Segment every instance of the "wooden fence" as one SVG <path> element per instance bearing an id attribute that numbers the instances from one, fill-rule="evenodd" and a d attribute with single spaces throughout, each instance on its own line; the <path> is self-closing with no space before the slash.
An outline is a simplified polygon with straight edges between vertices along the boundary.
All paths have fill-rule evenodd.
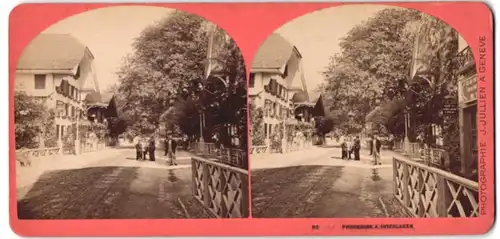
<path id="1" fill-rule="evenodd" d="M 211 160 L 205 159 L 198 157 L 192 157 L 193 195 L 213 217 L 220 218 L 243 218 L 249 216 L 249 204 L 248 171 L 243 169 Z"/>
<path id="2" fill-rule="evenodd" d="M 51 148 L 31 149 L 21 150 L 17 150 L 16 153 L 16 157 L 20 157 L 35 158 L 52 156 L 61 154 L 60 153 L 60 148 L 58 147 L 51 147 Z"/>
<path id="3" fill-rule="evenodd" d="M 269 152 L 268 149 L 269 148 L 265 145 L 257 145 L 255 146 L 251 146 L 250 151 L 250 155 L 252 156 L 256 156 L 265 154 Z"/>
<path id="4" fill-rule="evenodd" d="M 393 158 L 394 195 L 403 206 L 415 217 L 476 217 L 479 215 L 478 202 L 478 183 L 458 176 L 437 168 L 428 166 L 408 159 L 400 158 Z"/>

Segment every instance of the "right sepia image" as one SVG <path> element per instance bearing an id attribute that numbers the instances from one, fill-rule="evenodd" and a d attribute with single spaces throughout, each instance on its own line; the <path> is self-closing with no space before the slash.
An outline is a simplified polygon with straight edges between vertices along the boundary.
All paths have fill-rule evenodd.
<path id="1" fill-rule="evenodd" d="M 327 8 L 298 17 L 279 28 L 262 43 L 252 61 L 248 92 L 249 96 L 252 218 L 349 218 L 478 217 L 478 171 L 477 114 L 477 77 L 475 61 L 469 45 L 452 26 L 428 14 L 411 9 L 371 4 L 361 4 Z"/>

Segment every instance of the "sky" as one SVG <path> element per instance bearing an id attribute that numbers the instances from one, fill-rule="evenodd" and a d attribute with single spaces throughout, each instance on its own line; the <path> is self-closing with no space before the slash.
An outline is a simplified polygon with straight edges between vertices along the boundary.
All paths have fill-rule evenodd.
<path id="1" fill-rule="evenodd" d="M 345 36 L 353 27 L 372 17 L 378 12 L 384 9 L 397 7 L 371 4 L 362 4 L 360 5 L 351 5 L 327 8 L 301 16 L 291 21 L 279 28 L 276 32 L 288 40 L 290 43 L 295 45 L 303 57 L 303 67 L 308 91 L 313 92 L 323 80 L 320 72 L 322 72 L 328 66 L 329 58 L 340 51 L 339 45 L 341 38 Z M 463 49 L 467 44 L 460 35 L 459 38 L 459 48 Z"/>
<path id="2" fill-rule="evenodd" d="M 285 38 L 292 44 L 296 46 L 303 58 L 302 62 L 308 91 L 314 91 L 323 80 L 320 72 L 322 72 L 328 65 L 330 57 L 340 51 L 339 43 L 341 38 L 345 36 L 353 27 L 373 16 L 379 11 L 390 7 L 382 5 L 377 5 L 363 4 L 361 5 L 352 5 L 328 8 L 316 11 L 297 18 L 280 27 L 276 32 Z"/>
<path id="3" fill-rule="evenodd" d="M 100 90 L 103 92 L 117 81 L 116 73 L 122 62 L 122 58 L 133 50 L 131 45 L 133 41 L 141 32 L 144 28 L 166 16 L 174 10 L 160 7 L 138 6 L 120 6 L 118 7 L 109 7 L 90 11 L 69 17 L 49 27 L 42 33 L 51 33 L 70 34 L 78 39 L 90 49 L 95 58 L 94 65 L 99 83 Z"/>

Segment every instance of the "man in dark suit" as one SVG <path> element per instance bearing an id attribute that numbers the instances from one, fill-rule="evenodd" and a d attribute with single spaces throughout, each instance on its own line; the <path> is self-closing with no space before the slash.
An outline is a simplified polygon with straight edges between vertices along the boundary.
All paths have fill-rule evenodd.
<path id="1" fill-rule="evenodd" d="M 356 136 L 355 140 L 354 141 L 353 149 L 354 153 L 354 160 L 359 161 L 360 159 L 360 152 L 361 146 L 359 136 Z"/>
<path id="2" fill-rule="evenodd" d="M 381 165 L 380 159 L 380 155 L 381 143 L 377 136 L 375 136 L 373 142 L 372 140 L 374 147 L 374 159 L 375 157 L 374 164 L 377 165 Z"/>
<path id="3" fill-rule="evenodd" d="M 155 152 L 156 148 L 155 141 L 153 137 L 151 137 L 149 141 L 148 147 L 149 155 L 149 160 L 151 161 L 155 161 Z"/>
<path id="4" fill-rule="evenodd" d="M 141 160 L 143 158 L 143 154 L 141 145 L 139 140 L 138 140 L 135 145 L 136 153 L 136 160 Z"/>
<path id="5" fill-rule="evenodd" d="M 170 163 L 170 165 L 177 165 L 176 161 L 175 156 L 176 151 L 177 143 L 172 137 L 168 137 L 166 141 L 165 139 L 165 154 L 168 158 Z"/>
<path id="6" fill-rule="evenodd" d="M 373 140 L 374 138 L 373 137 L 375 136 L 371 135 L 370 138 L 369 144 L 370 150 L 370 154 L 368 155 L 373 155 L 373 147 L 374 149 Z"/>

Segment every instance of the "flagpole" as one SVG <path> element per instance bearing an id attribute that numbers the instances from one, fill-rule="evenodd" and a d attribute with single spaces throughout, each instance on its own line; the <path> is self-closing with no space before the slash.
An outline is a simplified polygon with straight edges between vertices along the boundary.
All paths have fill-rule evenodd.
<path id="1" fill-rule="evenodd" d="M 205 66 L 204 78 L 202 82 L 202 96 L 205 92 L 205 84 L 209 77 L 211 72 L 211 68 L 212 52 L 215 29 L 215 25 L 211 25 L 209 32 L 207 49 L 206 68 Z M 203 132 L 205 117 L 203 110 L 203 107 L 200 107 L 200 134 L 199 143 L 200 151 L 203 152 L 204 146 L 204 141 Z"/>

